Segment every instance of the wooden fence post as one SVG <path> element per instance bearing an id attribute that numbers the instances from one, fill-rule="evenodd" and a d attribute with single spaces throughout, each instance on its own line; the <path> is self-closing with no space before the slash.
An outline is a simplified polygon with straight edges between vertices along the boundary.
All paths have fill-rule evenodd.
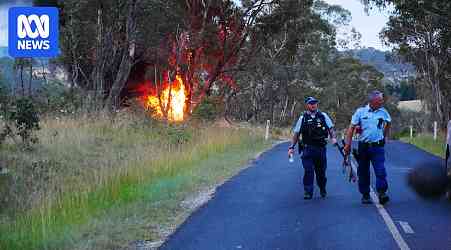
<path id="1" fill-rule="evenodd" d="M 266 125 L 266 126 L 265 140 L 268 140 L 269 138 L 269 134 L 270 124 L 270 120 L 267 120 Z"/>
<path id="2" fill-rule="evenodd" d="M 438 127 L 437 121 L 434 121 L 434 132 L 433 130 L 434 134 L 433 135 L 434 141 L 437 140 L 437 125 Z"/>

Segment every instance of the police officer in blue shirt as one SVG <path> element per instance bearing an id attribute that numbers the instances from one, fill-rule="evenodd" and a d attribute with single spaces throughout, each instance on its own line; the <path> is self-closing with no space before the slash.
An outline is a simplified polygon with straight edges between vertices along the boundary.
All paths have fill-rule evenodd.
<path id="1" fill-rule="evenodd" d="M 306 110 L 298 120 L 293 130 L 294 134 L 290 148 L 289 146 L 288 154 L 292 155 L 294 151 L 294 148 L 298 141 L 301 134 L 302 136 L 302 142 L 299 147 L 302 147 L 302 163 L 304 170 L 303 185 L 304 183 L 304 199 L 308 200 L 312 199 L 314 187 L 313 183 L 315 174 L 316 174 L 316 181 L 319 188 L 321 197 L 326 197 L 326 182 L 327 184 L 326 171 L 327 166 L 326 151 L 327 139 L 329 135 L 332 139 L 331 143 L 336 144 L 336 136 L 333 128 L 334 126 L 333 122 L 327 114 L 318 110 L 318 100 L 313 97 L 305 98 Z"/>
<path id="2" fill-rule="evenodd" d="M 385 155 L 384 146 L 389 134 L 391 119 L 390 115 L 383 106 L 384 101 L 383 94 L 379 91 L 374 91 L 369 94 L 369 104 L 358 109 L 352 117 L 351 124 L 347 132 L 347 142 L 344 148 L 345 153 L 349 155 L 351 148 L 352 138 L 355 132 L 359 133 L 358 144 L 358 164 L 359 190 L 362 195 L 362 204 L 371 204 L 370 191 L 370 161 L 373 167 L 376 177 L 376 188 L 380 203 L 384 204 L 388 202 L 389 198 L 386 193 L 388 188 L 386 177 L 387 176 L 384 164 L 385 160 Z"/>

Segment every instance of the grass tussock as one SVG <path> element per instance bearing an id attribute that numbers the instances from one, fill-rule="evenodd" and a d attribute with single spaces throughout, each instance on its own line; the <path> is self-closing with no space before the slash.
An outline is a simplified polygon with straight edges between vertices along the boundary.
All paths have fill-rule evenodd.
<path id="1" fill-rule="evenodd" d="M 0 176 L 0 249 L 52 249 L 78 245 L 77 241 L 87 237 L 83 232 L 97 228 L 93 221 L 102 221 L 98 225 L 105 225 L 104 218 L 121 214 L 128 218 L 131 211 L 151 210 L 154 214 L 163 213 L 161 207 L 150 205 L 170 203 L 172 208 L 176 208 L 176 204 L 188 191 L 194 191 L 201 183 L 210 184 L 229 175 L 228 164 L 238 164 L 266 145 L 262 139 L 263 131 L 236 127 L 220 128 L 213 126 L 169 125 L 125 113 L 121 113 L 113 120 L 99 116 L 94 118 L 66 117 L 55 119 L 44 119 L 37 135 L 39 142 L 32 150 L 24 150 L 12 141 L 0 145 L 0 164 L 8 168 L 9 174 Z M 162 216 L 155 216 L 147 220 L 155 220 Z M 102 244 L 103 248 L 112 246 Z M 92 247 L 86 246 L 80 248 L 87 249 Z M 118 237 L 123 241 L 128 239 Z"/>

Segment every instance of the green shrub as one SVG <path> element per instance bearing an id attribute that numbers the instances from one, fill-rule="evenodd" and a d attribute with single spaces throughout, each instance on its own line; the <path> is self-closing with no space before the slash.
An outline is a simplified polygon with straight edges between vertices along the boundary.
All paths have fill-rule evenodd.
<path id="1" fill-rule="evenodd" d="M 31 98 L 26 97 L 22 97 L 17 99 L 6 105 L 7 107 L 4 112 L 5 126 L 3 130 L 0 134 L 0 138 L 10 136 L 14 137 L 16 135 L 21 137 L 22 141 L 26 145 L 37 142 L 37 138 L 33 136 L 33 132 L 40 129 L 39 124 L 39 117 L 36 109 L 33 103 Z"/>
<path id="2" fill-rule="evenodd" d="M 219 99 L 212 97 L 208 97 L 203 100 L 194 110 L 192 115 L 194 119 L 198 119 L 204 121 L 212 121 L 216 119 L 221 113 L 223 108 L 221 101 Z"/>
<path id="3" fill-rule="evenodd" d="M 37 104 L 36 107 L 41 113 L 73 113 L 81 108 L 82 100 L 83 96 L 80 90 L 76 88 L 71 89 L 60 82 L 56 81 L 51 81 L 39 88 L 37 97 L 33 102 Z"/>

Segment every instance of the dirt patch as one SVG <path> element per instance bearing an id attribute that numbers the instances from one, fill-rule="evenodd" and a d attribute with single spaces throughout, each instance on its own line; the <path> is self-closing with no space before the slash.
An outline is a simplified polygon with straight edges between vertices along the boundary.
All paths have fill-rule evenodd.
<path id="1" fill-rule="evenodd" d="M 183 201 L 182 200 L 181 206 L 186 209 L 190 211 L 193 211 L 197 209 L 201 206 L 206 203 L 213 198 L 214 194 L 215 194 L 216 188 L 210 188 L 212 189 L 207 189 L 202 191 L 197 194 L 190 197 L 189 197 Z"/>

